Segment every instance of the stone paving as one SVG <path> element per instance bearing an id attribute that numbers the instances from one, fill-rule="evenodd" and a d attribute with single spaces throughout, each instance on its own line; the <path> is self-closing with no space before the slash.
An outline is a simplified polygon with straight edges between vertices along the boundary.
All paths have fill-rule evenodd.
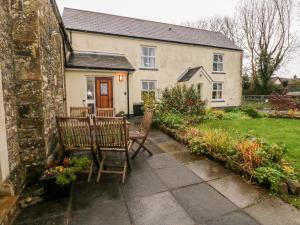
<path id="1" fill-rule="evenodd" d="M 120 184 L 120 177 L 106 174 L 98 185 L 95 181 L 95 176 L 92 183 L 86 183 L 84 179 L 79 179 L 73 186 L 71 198 L 46 202 L 24 209 L 15 221 L 15 225 L 120 225 L 191 225 L 195 224 L 202 225 L 295 225 L 300 224 L 300 212 L 291 206 L 269 195 L 259 188 L 246 183 L 240 178 L 218 164 L 203 157 L 191 155 L 186 148 L 159 131 L 151 131 L 147 146 L 155 153 L 151 158 L 145 153 L 140 154 L 132 163 L 132 171 L 128 176 L 125 185 Z"/>

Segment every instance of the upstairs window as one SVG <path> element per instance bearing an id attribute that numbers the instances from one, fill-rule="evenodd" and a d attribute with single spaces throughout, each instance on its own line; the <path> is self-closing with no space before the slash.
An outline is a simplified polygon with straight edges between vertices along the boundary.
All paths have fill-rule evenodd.
<path id="1" fill-rule="evenodd" d="M 223 72 L 223 57 L 225 57 L 221 54 L 214 54 L 213 61 L 213 72 Z"/>
<path id="2" fill-rule="evenodd" d="M 148 68 L 152 69 L 156 68 L 156 48 L 154 47 L 142 46 L 141 64 L 141 67 L 144 68 Z"/>
<path id="3" fill-rule="evenodd" d="M 145 98 L 149 96 L 149 97 L 154 99 L 155 101 L 156 97 L 156 81 L 149 81 L 145 80 L 141 82 L 142 87 L 141 96 L 142 101 L 144 101 Z"/>
<path id="4" fill-rule="evenodd" d="M 212 98 L 214 100 L 222 100 L 223 98 L 223 83 L 221 82 L 215 82 L 213 83 Z"/>

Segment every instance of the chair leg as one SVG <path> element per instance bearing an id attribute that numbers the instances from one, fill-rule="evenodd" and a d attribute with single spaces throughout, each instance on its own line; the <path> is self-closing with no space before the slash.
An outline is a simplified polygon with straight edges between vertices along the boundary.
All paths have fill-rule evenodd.
<path id="1" fill-rule="evenodd" d="M 94 150 L 92 148 L 92 154 L 93 160 L 95 163 L 98 169 L 99 169 L 99 163 L 95 154 Z"/>
<path id="2" fill-rule="evenodd" d="M 143 145 L 143 143 L 146 141 L 144 140 L 140 143 L 136 141 L 136 143 L 140 144 L 139 145 L 138 149 L 135 151 L 131 158 L 132 159 L 134 159 L 140 151 L 142 149 Z"/>
<path id="3" fill-rule="evenodd" d="M 123 173 L 122 178 L 122 184 L 124 184 L 126 175 L 127 166 L 127 162 L 125 162 L 124 165 Z"/>
<path id="4" fill-rule="evenodd" d="M 148 152 L 149 155 L 152 156 L 154 154 L 144 145 L 143 144 L 143 149 Z"/>
<path id="5" fill-rule="evenodd" d="M 126 160 L 129 172 L 130 170 L 131 172 L 131 167 L 129 159 L 128 151 L 125 152 L 126 156 Z"/>
<path id="6" fill-rule="evenodd" d="M 91 162 L 91 164 L 88 177 L 88 184 L 90 182 L 93 170 L 94 162 Z"/>
<path id="7" fill-rule="evenodd" d="M 98 173 L 97 180 L 97 184 L 99 182 L 101 178 L 101 174 L 103 169 L 104 164 L 105 156 L 104 156 L 101 161 L 100 166 Z"/>

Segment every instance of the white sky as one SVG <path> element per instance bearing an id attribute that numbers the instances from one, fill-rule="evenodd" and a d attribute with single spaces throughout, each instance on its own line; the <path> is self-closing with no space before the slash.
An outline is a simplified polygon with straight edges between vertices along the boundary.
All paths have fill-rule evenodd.
<path id="1" fill-rule="evenodd" d="M 161 0 L 89 0 L 56 0 L 62 14 L 63 7 L 67 7 L 106 13 L 143 19 L 163 22 L 179 24 L 182 22 L 196 20 L 202 17 L 206 17 L 216 15 L 226 15 L 230 16 L 233 15 L 235 7 L 239 0 Z M 291 77 L 296 74 L 300 77 L 300 53 L 298 52 L 292 61 L 281 70 L 280 76 Z M 294 23 L 293 29 L 300 33 L 299 23 Z"/>

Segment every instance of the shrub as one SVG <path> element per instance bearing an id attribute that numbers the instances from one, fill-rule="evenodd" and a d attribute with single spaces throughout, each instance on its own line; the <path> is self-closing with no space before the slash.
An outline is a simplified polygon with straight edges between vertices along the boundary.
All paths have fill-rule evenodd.
<path id="1" fill-rule="evenodd" d="M 244 112 L 249 116 L 253 118 L 261 118 L 265 116 L 263 114 L 259 112 L 255 109 L 251 107 L 242 107 L 241 110 L 242 111 Z"/>
<path id="2" fill-rule="evenodd" d="M 170 128 L 178 129 L 179 128 L 184 124 L 184 119 L 182 115 L 177 113 L 167 113 L 162 115 L 160 120 L 160 124 L 162 124 Z"/>
<path id="3" fill-rule="evenodd" d="M 199 92 L 195 89 L 193 85 L 192 85 L 188 87 L 185 85 L 178 85 L 176 86 L 171 88 L 167 88 L 162 91 L 162 96 L 160 100 L 161 104 L 160 105 L 160 111 L 163 113 L 170 112 L 174 112 L 183 114 L 187 114 L 191 115 L 194 114 L 198 115 L 202 114 L 204 110 L 205 102 L 201 100 L 201 97 Z"/>
<path id="4" fill-rule="evenodd" d="M 297 108 L 297 104 L 289 95 L 285 94 L 279 94 L 275 93 L 270 96 L 270 101 L 275 110 L 287 110 L 291 109 L 292 110 L 296 110 Z"/>

